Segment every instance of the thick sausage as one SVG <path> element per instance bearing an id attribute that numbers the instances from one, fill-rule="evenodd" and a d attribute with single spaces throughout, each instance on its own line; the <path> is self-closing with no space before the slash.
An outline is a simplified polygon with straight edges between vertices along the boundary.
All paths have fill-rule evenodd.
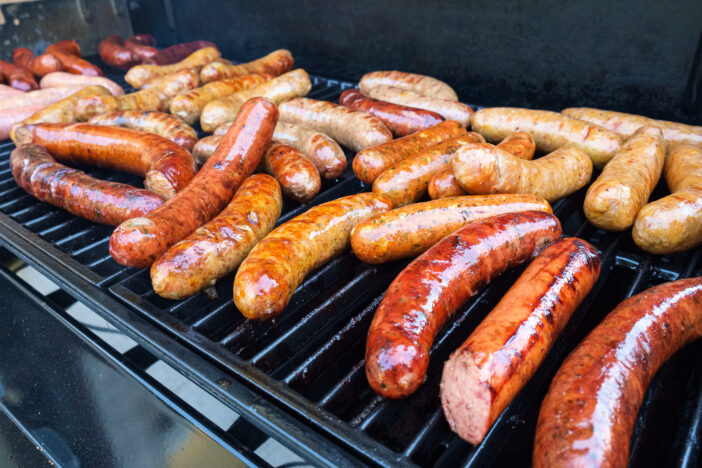
<path id="1" fill-rule="evenodd" d="M 212 62 L 220 57 L 219 51 L 215 48 L 208 47 L 196 51 L 180 62 L 170 65 L 139 65 L 131 68 L 125 76 L 125 81 L 134 87 L 138 89 L 151 80 L 168 75 L 193 68 L 198 69 L 208 63 Z"/>
<path id="2" fill-rule="evenodd" d="M 661 175 L 666 154 L 661 130 L 656 127 L 642 127 L 628 139 L 614 157 L 604 168 L 601 174 L 589 188 L 584 203 L 584 212 L 590 223 L 601 229 L 612 231 L 621 231 L 632 226 L 639 210 L 646 204 Z"/>
<path id="3" fill-rule="evenodd" d="M 460 186 L 456 180 L 452 167 L 450 167 L 435 174 L 430 181 L 427 190 L 430 198 L 434 200 L 444 198 L 466 195 L 466 193 Z"/>
<path id="4" fill-rule="evenodd" d="M 601 168 L 611 159 L 621 147 L 622 139 L 615 133 L 592 124 L 565 116 L 555 112 L 517 108 L 506 108 L 497 107 L 480 109 L 473 117 L 472 129 L 482 134 L 488 141 L 495 142 L 499 141 L 516 131 L 522 131 L 528 133 L 535 140 L 537 150 L 549 152 L 565 146 L 572 146 L 581 150 L 589 155 L 596 167 Z"/>
<path id="5" fill-rule="evenodd" d="M 535 143 L 532 137 L 527 133 L 518 131 L 511 134 L 504 138 L 496 147 L 508 152 L 521 159 L 530 160 L 533 158 L 535 151 Z"/>
<path id="6" fill-rule="evenodd" d="M 601 467 L 627 467 L 630 441 L 637 415 L 647 389 L 656 371 L 683 345 L 702 337 L 702 276 L 663 284 L 649 289 L 620 303 L 576 348 L 566 359 L 554 378 L 541 406 L 537 424 L 532 462 L 535 468 L 560 466 Z"/>
<path id="7" fill-rule="evenodd" d="M 207 132 L 212 132 L 219 126 L 225 123 L 233 121 L 244 102 L 254 97 L 266 97 L 278 105 L 282 102 L 293 98 L 307 95 L 311 89 L 311 82 L 305 70 L 297 69 L 276 77 L 259 85 L 252 89 L 238 92 L 226 97 L 209 102 L 204 106 L 200 118 L 200 123 L 203 130 Z"/>
<path id="8" fill-rule="evenodd" d="M 635 131 L 644 126 L 655 126 L 661 128 L 668 150 L 682 143 L 702 146 L 702 127 L 689 125 L 673 122 L 653 119 L 637 115 L 591 108 L 569 108 L 560 112 L 564 115 L 591 123 L 616 133 L 623 138 L 629 138 Z"/>
<path id="9" fill-rule="evenodd" d="M 156 43 L 156 39 L 152 36 L 148 34 L 136 34 L 125 40 L 124 45 L 134 53 L 135 53 L 141 62 L 145 61 L 155 56 L 160 51 L 155 47 Z"/>
<path id="10" fill-rule="evenodd" d="M 244 259 L 255 244 L 273 229 L 282 210 L 281 190 L 277 182 L 266 174 L 258 174 L 247 178 L 236 192 L 227 207 L 213 219 L 181 241 L 172 246 L 162 257 L 152 264 L 150 272 L 154 291 L 161 296 L 170 299 L 182 299 L 192 295 L 208 286 L 213 285 L 220 278 L 235 270 Z"/>
<path id="11" fill-rule="evenodd" d="M 113 67 L 121 69 L 127 69 L 142 62 L 141 59 L 134 51 L 129 48 L 125 47 L 121 37 L 118 35 L 112 34 L 99 43 L 99 54 L 103 62 Z"/>
<path id="12" fill-rule="evenodd" d="M 215 62 L 203 67 L 200 73 L 201 80 L 205 83 L 226 79 L 249 74 L 265 74 L 277 76 L 292 70 L 294 62 L 292 55 L 288 50 L 281 49 L 273 52 L 263 57 L 247 63 L 236 65 L 232 65 L 220 62 Z"/>
<path id="13" fill-rule="evenodd" d="M 637 215 L 632 232 L 634 241 L 642 249 L 653 254 L 668 254 L 688 250 L 702 243 L 702 148 L 689 145 L 679 145 L 669 152 L 665 160 L 663 173 L 671 194 L 644 206 Z"/>
<path id="14" fill-rule="evenodd" d="M 54 55 L 61 63 L 64 69 L 71 73 L 90 76 L 103 76 L 102 71 L 96 66 L 81 58 L 81 51 L 78 43 L 74 40 L 64 40 L 50 45 L 46 49 L 45 53 Z"/>
<path id="15" fill-rule="evenodd" d="M 64 209 L 74 214 L 95 222 L 111 225 L 116 225 L 128 219 L 146 214 L 162 204 L 163 200 L 153 193 L 124 184 L 99 180 L 89 176 L 81 171 L 57 163 L 44 147 L 29 144 L 20 146 L 13 151 L 10 158 L 10 165 L 13 176 L 18 185 L 39 200 Z"/>
<path id="16" fill-rule="evenodd" d="M 373 182 L 373 192 L 386 197 L 392 201 L 394 207 L 400 207 L 417 201 L 426 195 L 429 182 L 436 173 L 446 168 L 450 168 L 455 152 L 465 144 L 486 142 L 481 135 L 473 132 L 468 133 L 443 141 L 420 152 L 415 156 L 406 159 L 386 170 Z"/>
<path id="17" fill-rule="evenodd" d="M 351 233 L 351 245 L 355 255 L 366 263 L 377 264 L 419 255 L 431 247 L 446 236 L 469 223 L 500 214 L 521 211 L 541 211 L 552 214 L 550 204 L 540 197 L 532 195 L 512 194 L 508 195 L 494 195 L 468 196 L 417 203 L 373 216 L 359 223 Z"/>
<path id="18" fill-rule="evenodd" d="M 426 110 L 435 112 L 448 120 L 453 120 L 458 122 L 464 127 L 470 126 L 472 116 L 474 112 L 471 107 L 463 103 L 430 97 L 410 91 L 394 87 L 394 86 L 378 85 L 363 92 L 373 98 L 397 104 Z"/>
<path id="19" fill-rule="evenodd" d="M 239 311 L 248 319 L 265 320 L 278 316 L 284 309 L 294 292 L 308 273 L 347 249 L 349 245 L 349 233 L 357 223 L 374 214 L 391 209 L 390 201 L 369 192 L 340 198 L 317 206 L 281 225 L 261 240 L 242 263 L 235 277 L 234 286 L 234 301 Z"/>
<path id="20" fill-rule="evenodd" d="M 469 194 L 514 193 L 532 194 L 540 196 L 551 202 L 555 201 L 572 193 L 589 183 L 593 168 L 592 162 L 586 153 L 574 147 L 560 148 L 545 156 L 532 161 L 522 160 L 507 152 L 488 144 L 471 143 L 460 148 L 455 154 L 453 160 L 453 171 L 459 184 Z"/>
<path id="21" fill-rule="evenodd" d="M 7 83 L 14 88 L 25 92 L 31 90 L 37 89 L 38 86 L 34 77 L 30 71 L 26 69 L 0 59 L 0 77 L 4 76 Z"/>
<path id="22" fill-rule="evenodd" d="M 24 93 L 4 99 L 0 101 L 0 110 L 10 109 L 14 108 L 30 106 L 46 106 L 58 102 L 63 99 L 74 94 L 84 88 L 84 86 L 74 86 L 68 86 L 37 90 Z"/>
<path id="23" fill-rule="evenodd" d="M 160 65 L 168 65 L 176 63 L 184 59 L 199 49 L 208 48 L 218 48 L 214 43 L 208 41 L 198 40 L 174 45 L 162 49 L 151 57 L 145 60 L 145 64 Z"/>
<path id="24" fill-rule="evenodd" d="M 318 172 L 314 165 L 298 149 L 273 141 L 265 153 L 261 162 L 261 169 L 265 172 L 274 176 L 280 184 L 283 191 L 290 198 L 303 204 L 308 202 L 318 194 L 321 187 L 321 180 Z"/>
<path id="25" fill-rule="evenodd" d="M 174 143 L 156 135 L 130 129 L 100 126 L 82 123 L 72 124 L 42 124 L 19 126 L 15 132 L 17 144 L 35 143 L 45 147 L 59 161 L 71 164 L 84 164 L 122 171 L 146 177 L 144 185 L 150 191 L 166 199 L 173 197 L 176 193 L 186 186 L 197 170 L 195 163 L 190 153 Z"/>
<path id="26" fill-rule="evenodd" d="M 508 269 L 532 258 L 543 247 L 561 236 L 561 227 L 557 218 L 549 213 L 528 211 L 503 214 L 472 223 L 444 238 L 407 266 L 390 285 L 377 309 L 369 330 L 366 346 L 365 370 L 370 386 L 380 395 L 387 398 L 403 398 L 414 392 L 423 382 L 429 363 L 429 353 L 437 333 L 456 311 L 481 288 Z"/>
<path id="27" fill-rule="evenodd" d="M 353 170 L 357 178 L 366 183 L 371 183 L 384 171 L 405 159 L 409 158 L 430 147 L 450 138 L 466 134 L 466 130 L 454 121 L 444 121 L 430 128 L 387 143 L 360 151 L 355 156 L 352 164 Z"/>
<path id="28" fill-rule="evenodd" d="M 0 100 L 19 95 L 24 93 L 24 91 L 16 89 L 10 86 L 4 84 L 0 84 Z M 0 75 L 0 79 L 2 78 Z"/>
<path id="29" fill-rule="evenodd" d="M 361 92 L 355 89 L 348 89 L 342 93 L 339 99 L 340 104 L 352 110 L 365 112 L 375 116 L 381 120 L 393 134 L 395 138 L 406 136 L 415 132 L 429 128 L 439 123 L 445 119 L 442 116 L 434 112 L 378 100 L 364 96 Z"/>
<path id="30" fill-rule="evenodd" d="M 364 94 L 368 94 L 369 90 L 379 85 L 390 86 L 409 91 L 425 96 L 451 101 L 458 102 L 458 97 L 454 90 L 447 84 L 439 80 L 429 76 L 411 73 L 396 71 L 378 71 L 368 73 L 362 77 L 359 83 L 359 87 Z"/>
<path id="31" fill-rule="evenodd" d="M 213 155 L 224 136 L 220 135 L 211 135 L 198 140 L 195 144 L 192 151 L 193 156 L 196 162 L 201 165 L 203 164 Z"/>
<path id="32" fill-rule="evenodd" d="M 575 238 L 566 238 L 552 244 L 540 252 L 499 302 L 444 365 L 441 381 L 440 394 L 444 413 L 451 429 L 469 443 L 477 446 L 500 414 L 535 373 L 576 309 L 597 281 L 600 271 L 600 260 L 595 248 L 585 241 Z"/>
<path id="33" fill-rule="evenodd" d="M 44 105 L 40 105 L 36 106 L 26 106 L 0 110 L 0 141 L 9 138 L 12 127 L 17 123 L 21 122 L 45 107 Z"/>
<path id="34" fill-rule="evenodd" d="M 187 150 L 192 151 L 194 146 L 198 139 L 195 130 L 186 123 L 178 118 L 162 112 L 138 111 L 117 111 L 98 115 L 89 120 L 89 123 L 94 125 L 111 126 L 130 128 L 158 135 L 177 144 Z"/>
<path id="35" fill-rule="evenodd" d="M 277 110 L 275 104 L 263 98 L 254 98 L 245 104 L 215 153 L 185 188 L 161 207 L 143 217 L 133 219 L 119 225 L 110 238 L 110 254 L 119 264 L 135 267 L 148 267 L 173 245 L 215 217 L 229 202 L 244 179 L 253 173 L 270 141 L 277 118 Z"/>
<path id="36" fill-rule="evenodd" d="M 40 82 L 40 88 L 50 88 L 77 85 L 83 86 L 98 85 L 108 89 L 113 96 L 120 96 L 124 94 L 124 90 L 116 83 L 104 77 L 98 77 L 79 75 L 63 72 L 54 72 L 43 77 Z"/>
<path id="37" fill-rule="evenodd" d="M 28 70 L 35 75 L 42 77 L 50 73 L 60 71 L 63 69 L 60 61 L 54 55 L 48 54 L 43 54 L 35 57 L 33 52 L 27 48 L 17 48 L 13 50 L 12 59 L 13 63 L 18 66 Z"/>

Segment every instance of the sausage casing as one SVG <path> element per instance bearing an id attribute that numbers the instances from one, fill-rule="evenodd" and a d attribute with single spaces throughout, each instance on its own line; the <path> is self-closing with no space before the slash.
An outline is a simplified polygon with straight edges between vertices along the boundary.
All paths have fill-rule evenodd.
<path id="1" fill-rule="evenodd" d="M 277 76 L 292 70 L 294 63 L 293 55 L 287 50 L 281 49 L 272 52 L 265 56 L 247 63 L 236 65 L 232 65 L 220 62 L 214 62 L 202 68 L 200 76 L 203 83 L 227 79 L 249 74 L 264 74 Z"/>
<path id="2" fill-rule="evenodd" d="M 211 62 L 220 58 L 220 53 L 216 48 L 210 47 L 197 50 L 180 62 L 169 65 L 139 65 L 131 68 L 125 76 L 125 81 L 134 87 L 138 89 L 148 82 L 157 78 L 173 74 L 188 69 L 198 69 Z"/>
<path id="3" fill-rule="evenodd" d="M 17 48 L 13 50 L 12 57 L 13 64 L 26 69 L 32 72 L 34 75 L 42 77 L 50 73 L 60 71 L 63 69 L 60 61 L 54 56 L 50 54 L 43 54 L 35 57 L 33 52 L 27 48 Z"/>
<path id="4" fill-rule="evenodd" d="M 273 141 L 264 154 L 261 163 L 261 169 L 268 174 L 273 175 L 280 184 L 283 191 L 290 198 L 301 203 L 307 203 L 318 194 L 321 187 L 321 180 L 318 172 L 314 165 L 298 150 L 290 146 Z"/>
<path id="5" fill-rule="evenodd" d="M 90 124 L 96 125 L 121 127 L 134 129 L 158 135 L 177 144 L 187 150 L 192 151 L 194 145 L 198 139 L 195 130 L 182 120 L 169 114 L 161 112 L 141 111 L 116 111 L 110 113 L 102 114 L 92 117 L 89 121 Z"/>
<path id="6" fill-rule="evenodd" d="M 359 87 L 366 95 L 370 89 L 379 85 L 391 86 L 420 94 L 426 96 L 456 102 L 458 98 L 454 90 L 447 84 L 439 80 L 429 76 L 398 71 L 376 71 L 365 74 L 361 79 L 359 83 Z"/>
<path id="7" fill-rule="evenodd" d="M 430 198 L 434 200 L 444 198 L 466 195 L 466 193 L 459 185 L 453 173 L 452 167 L 449 167 L 435 174 L 430 181 L 427 190 Z"/>

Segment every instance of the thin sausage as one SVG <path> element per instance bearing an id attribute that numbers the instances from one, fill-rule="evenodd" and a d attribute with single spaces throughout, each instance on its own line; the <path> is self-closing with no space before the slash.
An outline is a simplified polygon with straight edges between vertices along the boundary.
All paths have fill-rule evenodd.
<path id="1" fill-rule="evenodd" d="M 5 61 L 0 60 L 0 77 L 4 76 L 7 83 L 14 88 L 25 92 L 39 88 L 34 77 L 30 71 L 26 69 Z"/>
<path id="2" fill-rule="evenodd" d="M 161 112 L 141 111 L 117 111 L 109 113 L 103 114 L 95 116 L 88 121 L 92 125 L 112 126 L 130 128 L 158 135 L 177 144 L 187 150 L 192 151 L 194 146 L 198 139 L 195 130 L 182 120 L 169 114 Z"/>
<path id="3" fill-rule="evenodd" d="M 359 87 L 364 94 L 368 94 L 369 90 L 379 85 L 390 86 L 409 91 L 425 96 L 451 101 L 458 102 L 458 97 L 454 90 L 447 84 L 439 80 L 429 76 L 411 73 L 396 71 L 377 71 L 368 73 L 362 77 L 359 83 Z"/>
<path id="4" fill-rule="evenodd" d="M 145 60 L 145 64 L 160 65 L 168 65 L 176 63 L 184 59 L 196 51 L 205 48 L 218 48 L 214 43 L 208 41 L 198 40 L 174 45 L 161 49 L 154 55 L 152 57 Z"/>
<path id="5" fill-rule="evenodd" d="M 27 48 L 17 48 L 13 50 L 12 59 L 13 63 L 18 66 L 26 69 L 35 75 L 42 77 L 53 72 L 61 71 L 64 68 L 58 58 L 50 54 L 43 54 L 35 57 L 33 52 Z"/>
<path id="6" fill-rule="evenodd" d="M 127 69 L 140 63 L 141 59 L 134 51 L 129 48 L 125 47 L 121 37 L 119 35 L 113 34 L 101 41 L 98 48 L 100 56 L 103 62 L 113 67 L 123 69 Z"/>
<path id="7" fill-rule="evenodd" d="M 232 65 L 219 62 L 212 63 L 203 67 L 200 73 L 201 80 L 205 83 L 226 79 L 249 74 L 265 74 L 277 76 L 292 70 L 294 63 L 293 55 L 287 50 L 281 49 L 273 52 L 263 57 L 247 63 L 236 65 Z"/>
<path id="8" fill-rule="evenodd" d="M 466 193 L 459 185 L 453 173 L 452 166 L 435 174 L 430 181 L 427 190 L 430 198 L 434 200 L 444 198 L 466 195 Z"/>
<path id="9" fill-rule="evenodd" d="M 64 69 L 71 73 L 90 76 L 102 76 L 103 74 L 99 68 L 91 63 L 81 58 L 81 51 L 78 43 L 74 40 L 64 40 L 50 45 L 46 49 L 45 53 L 54 55 L 61 63 Z"/>
<path id="10" fill-rule="evenodd" d="M 79 75 L 63 72 L 54 72 L 43 77 L 40 82 L 41 89 L 77 85 L 83 86 L 98 85 L 107 88 L 113 96 L 120 96 L 124 94 L 124 90 L 116 83 L 104 77 L 98 77 Z"/>

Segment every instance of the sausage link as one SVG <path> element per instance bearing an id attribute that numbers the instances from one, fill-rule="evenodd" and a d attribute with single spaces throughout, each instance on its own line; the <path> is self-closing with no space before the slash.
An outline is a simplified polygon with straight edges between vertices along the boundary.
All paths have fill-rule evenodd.
<path id="1" fill-rule="evenodd" d="M 120 35 L 113 34 L 104 39 L 99 45 L 99 54 L 103 62 L 113 67 L 121 69 L 127 69 L 140 63 L 141 61 L 140 57 L 133 51 L 125 46 Z"/>
<path id="2" fill-rule="evenodd" d="M 445 363 L 441 379 L 440 392 L 443 410 L 450 427 L 463 439 L 474 445 L 480 444 L 493 423 L 535 373 L 576 309 L 597 281 L 600 271 L 600 260 L 595 248 L 585 241 L 575 238 L 566 238 L 552 244 L 541 251 L 495 307 Z"/>
<path id="3" fill-rule="evenodd" d="M 94 125 L 124 127 L 143 131 L 149 133 L 153 133 L 173 142 L 187 150 L 192 151 L 195 144 L 198 140 L 195 130 L 182 120 L 169 114 L 161 112 L 139 111 L 117 111 L 109 113 L 103 114 L 95 116 L 89 120 L 89 123 Z"/>
<path id="4" fill-rule="evenodd" d="M 601 229 L 612 231 L 622 231 L 632 226 L 639 211 L 647 202 L 661 175 L 666 154 L 661 130 L 656 127 L 642 127 L 629 138 L 615 156 L 604 168 L 601 174 L 589 188 L 584 203 L 584 212 L 590 223 Z"/>
<path id="5" fill-rule="evenodd" d="M 108 89 L 113 96 L 120 96 L 124 94 L 124 90 L 116 83 L 104 77 L 96 77 L 81 75 L 77 75 L 64 72 L 54 72 L 43 77 L 40 82 L 40 86 L 42 89 L 47 88 L 51 88 L 78 85 L 85 87 L 92 85 L 99 85 Z"/>
<path id="6" fill-rule="evenodd" d="M 429 363 L 429 354 L 436 334 L 455 312 L 481 288 L 508 269 L 532 258 L 543 247 L 561 236 L 561 227 L 557 218 L 549 213 L 529 211 L 503 214 L 472 223 L 445 237 L 406 267 L 391 284 L 377 309 L 369 330 L 366 346 L 365 370 L 369 385 L 380 395 L 387 398 L 403 398 L 414 392 L 423 382 Z"/>
<path id="7" fill-rule="evenodd" d="M 452 166 L 448 168 L 438 172 L 431 178 L 427 189 L 429 196 L 432 200 L 466 195 L 466 193 L 459 185 L 453 173 Z"/>
<path id="8" fill-rule="evenodd" d="M 237 65 L 233 65 L 220 62 L 214 62 L 202 68 L 200 74 L 201 80 L 205 83 L 226 79 L 249 74 L 264 74 L 277 76 L 290 71 L 295 63 L 291 53 L 287 50 L 281 49 L 273 52 L 263 57 L 247 63 Z"/>
<path id="9" fill-rule="evenodd" d="M 23 93 L 0 101 L 0 109 L 4 110 L 28 106 L 46 106 L 57 102 L 81 90 L 85 86 L 77 86 L 66 86 L 58 88 L 42 89 Z"/>
<path id="10" fill-rule="evenodd" d="M 56 162 L 46 149 L 39 145 L 21 145 L 13 151 L 10 158 L 10 165 L 13 176 L 18 185 L 39 200 L 64 209 L 74 214 L 95 222 L 111 225 L 116 225 L 128 219 L 146 214 L 162 204 L 163 200 L 153 193 L 124 184 L 99 180 L 91 177 L 81 171 L 67 167 Z"/>
<path id="11" fill-rule="evenodd" d="M 16 124 L 21 122 L 31 116 L 45 107 L 44 105 L 39 105 L 37 106 L 32 105 L 28 106 L 18 107 L 0 110 L 0 141 L 9 138 L 12 127 Z"/>
<path id="12" fill-rule="evenodd" d="M 620 303 L 576 348 L 566 359 L 554 378 L 541 406 L 536 429 L 532 464 L 535 468 L 561 466 L 602 467 L 626 467 L 628 458 L 630 441 L 637 415 L 647 389 L 656 371 L 683 345 L 702 337 L 702 276 L 666 283 L 649 289 Z"/>
<path id="13" fill-rule="evenodd" d="M 321 186 L 321 180 L 318 172 L 314 165 L 298 150 L 290 146 L 273 141 L 262 158 L 261 165 L 263 171 L 273 176 L 279 182 L 284 193 L 292 199 L 301 203 L 307 203 L 319 193 Z"/>
<path id="14" fill-rule="evenodd" d="M 263 98 L 254 98 L 244 105 L 235 122 L 213 155 L 185 188 L 162 206 L 145 216 L 129 220 L 117 227 L 110 239 L 110 254 L 119 264 L 135 267 L 148 267 L 173 245 L 215 217 L 231 200 L 235 192 L 245 178 L 253 173 L 270 141 L 278 114 L 275 104 Z"/>
<path id="15" fill-rule="evenodd" d="M 499 148 L 512 154 L 520 159 L 526 160 L 530 160 L 533 158 L 535 151 L 535 143 L 532 137 L 527 133 L 518 131 L 513 133 L 512 133 L 503 139 L 500 143 L 496 145 Z"/>
<path id="16" fill-rule="evenodd" d="M 50 73 L 60 71 L 63 69 L 60 61 L 54 55 L 48 54 L 43 54 L 35 57 L 33 52 L 27 48 L 17 48 L 13 50 L 12 60 L 15 65 L 30 71 L 34 75 L 42 77 Z"/>
<path id="17" fill-rule="evenodd" d="M 151 266 L 150 273 L 154 291 L 161 296 L 170 299 L 182 299 L 192 295 L 205 288 L 236 269 L 256 243 L 273 229 L 282 209 L 281 189 L 274 179 L 264 174 L 258 174 L 247 178 L 236 192 L 227 207 L 213 219 L 173 246 Z"/>
<path id="18" fill-rule="evenodd" d="M 359 83 L 359 87 L 364 94 L 368 94 L 369 90 L 379 85 L 390 86 L 409 91 L 425 96 L 435 98 L 456 102 L 458 101 L 458 97 L 454 90 L 447 84 L 435 78 L 424 75 L 395 71 L 378 71 L 368 73 L 362 77 Z"/>
<path id="19" fill-rule="evenodd" d="M 145 64 L 158 65 L 168 65 L 176 63 L 184 59 L 196 51 L 205 48 L 212 48 L 217 49 L 217 46 L 213 43 L 208 41 L 198 40 L 174 45 L 161 49 L 154 55 L 144 61 Z"/>
<path id="20" fill-rule="evenodd" d="M 71 73 L 90 76 L 102 76 L 103 74 L 99 68 L 91 63 L 81 58 L 81 50 L 78 44 L 75 40 L 63 40 L 47 46 L 45 53 L 54 55 L 61 63 L 64 69 Z"/>
<path id="21" fill-rule="evenodd" d="M 156 44 L 156 39 L 152 36 L 148 34 L 137 34 L 126 39 L 124 45 L 134 53 L 135 53 L 141 62 L 151 58 L 159 52 L 155 46 Z"/>
<path id="22" fill-rule="evenodd" d="M 0 59 L 0 77 L 5 77 L 5 81 L 12 87 L 25 92 L 39 88 L 36 81 L 30 71 L 26 69 Z"/>
<path id="23" fill-rule="evenodd" d="M 131 68 L 125 76 L 125 81 L 134 87 L 138 89 L 151 80 L 194 68 L 199 70 L 204 65 L 220 58 L 220 53 L 216 48 L 208 47 L 197 50 L 180 62 L 169 65 L 139 65 Z"/>

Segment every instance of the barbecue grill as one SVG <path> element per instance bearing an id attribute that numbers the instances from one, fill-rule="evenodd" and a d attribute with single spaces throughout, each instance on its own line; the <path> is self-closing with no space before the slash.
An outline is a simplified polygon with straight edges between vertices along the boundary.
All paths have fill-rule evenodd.
<path id="1" fill-rule="evenodd" d="M 702 248 L 682 254 L 661 257 L 645 254 L 633 244 L 629 231 L 611 234 L 590 226 L 582 212 L 584 189 L 552 205 L 566 235 L 583 238 L 598 248 L 603 264 L 599 281 L 575 313 L 534 377 L 504 411 L 480 445 L 473 448 L 449 430 L 440 405 L 438 387 L 443 361 L 461 344 L 520 274 L 524 267 L 507 272 L 470 300 L 442 330 L 433 347 L 427 380 L 413 396 L 392 402 L 376 395 L 367 384 L 364 369 L 365 335 L 385 289 L 408 261 L 368 266 L 348 251 L 307 276 L 281 317 L 263 324 L 246 320 L 236 311 L 232 299 L 233 274 L 218 282 L 216 299 L 201 293 L 181 301 L 166 300 L 153 293 L 148 269 L 130 269 L 115 263 L 107 251 L 112 228 L 90 222 L 34 199 L 15 184 L 7 162 L 14 145 L 7 141 L 0 143 L 0 244 L 6 257 L 17 256 L 55 281 L 63 289 L 56 297 L 41 298 L 7 271 L 0 271 L 5 280 L 23 290 L 23 300 L 57 318 L 53 326 L 81 330 L 61 310 L 62 301 L 79 300 L 137 342 L 140 350 L 122 361 L 124 372 L 151 390 L 151 398 L 166 398 L 195 425 L 247 463 L 264 464 L 253 452 L 265 436 L 273 436 L 310 463 L 322 465 L 421 466 L 524 466 L 530 460 L 536 420 L 541 401 L 561 361 L 618 302 L 655 284 L 702 274 Z M 666 79 L 655 70 L 638 91 L 612 98 L 618 77 L 602 76 L 602 93 L 592 88 L 575 101 L 566 76 L 555 92 L 522 93 L 530 80 L 506 86 L 499 77 L 486 84 L 476 70 L 467 81 L 456 80 L 464 65 L 447 66 L 442 57 L 407 58 L 401 54 L 384 64 L 385 52 L 374 49 L 370 39 L 359 39 L 360 56 L 353 56 L 334 37 L 313 56 L 311 40 L 322 34 L 310 25 L 260 31 L 269 16 L 270 24 L 281 25 L 282 5 L 246 6 L 236 3 L 243 17 L 240 41 L 228 29 L 220 36 L 205 25 L 223 26 L 224 18 L 216 18 L 217 7 L 234 15 L 234 7 L 217 1 L 212 7 L 168 1 L 132 3 L 130 13 L 135 32 L 152 32 L 161 43 L 203 38 L 217 43 L 228 58 L 241 61 L 279 47 L 290 47 L 298 65 L 310 71 L 313 87 L 308 97 L 334 101 L 367 70 L 394 68 L 430 73 L 449 82 L 470 105 L 530 105 L 557 110 L 568 105 L 586 104 L 680 119 L 683 108 L 694 113 L 683 115 L 685 121 L 700 124 L 699 77 L 701 46 L 694 62 L 690 52 L 664 58 L 668 63 L 685 62 L 693 72 L 652 102 L 635 102 Z M 630 466 L 698 466 L 702 420 L 702 343 L 689 345 L 662 367 L 649 388 L 636 423 L 630 451 Z M 143 369 L 160 358 L 242 416 L 236 427 L 226 432 L 191 414 L 185 404 L 144 376 Z M 370 189 L 353 176 L 349 151 L 349 167 L 338 179 L 325 182 L 311 206 Z M 139 185 L 141 181 L 129 175 L 84 168 L 93 177 Z M 279 225 L 309 208 L 286 199 Z M 409 25 L 430 8 L 412 3 L 400 15 Z M 92 58 L 111 79 L 128 89 L 121 73 Z M 82 339 L 93 346 L 104 347 L 96 337 L 81 331 Z M 333 18 L 329 5 L 314 4 L 323 18 Z M 446 45 L 445 31 L 426 41 Z M 347 57 L 331 66 L 333 48 Z M 629 32 L 652 16 L 621 26 Z M 665 183 L 661 181 L 652 198 L 666 194 Z M 402 50 L 398 39 L 387 41 L 390 50 Z M 388 6 L 365 6 L 380 16 Z M 453 6 L 463 19 L 468 7 Z M 441 14 L 431 11 L 429 21 L 438 21 Z M 595 14 L 596 6 L 588 6 L 585 15 Z M 356 22 L 359 14 L 342 10 Z M 314 7 L 307 4 L 293 19 Z M 689 96 L 683 107 L 676 98 Z M 661 35 L 675 28 L 663 25 Z M 11 413 L 11 406 L 3 399 L 2 406 Z M 506 27 L 518 20 L 505 18 Z M 538 70 L 532 80 L 544 78 Z"/>

